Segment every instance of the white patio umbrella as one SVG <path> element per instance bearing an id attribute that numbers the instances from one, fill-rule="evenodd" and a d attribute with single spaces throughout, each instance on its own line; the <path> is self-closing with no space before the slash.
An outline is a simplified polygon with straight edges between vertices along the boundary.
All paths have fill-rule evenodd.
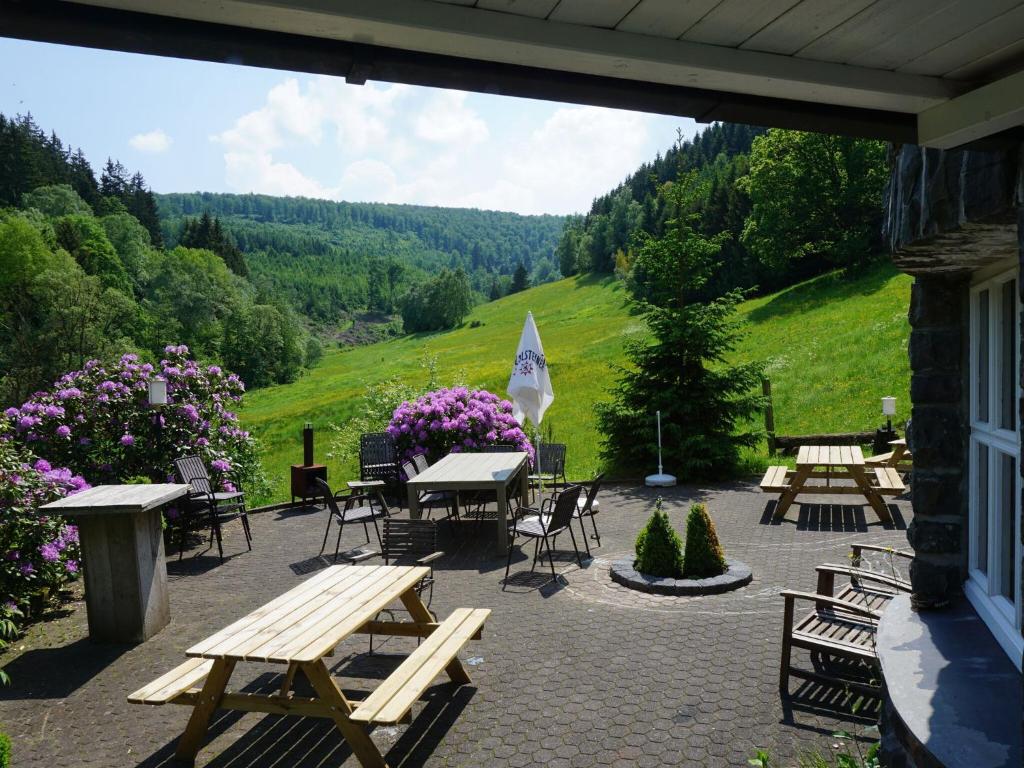
<path id="1" fill-rule="evenodd" d="M 538 429 L 537 456 L 537 474 L 542 476 L 540 461 L 540 444 L 539 429 L 544 413 L 554 400 L 554 396 L 547 363 L 538 331 L 532 312 L 528 312 L 521 336 L 507 390 L 513 405 L 513 416 L 523 425 L 528 418 Z M 541 492 L 543 490 L 541 476 Z"/>

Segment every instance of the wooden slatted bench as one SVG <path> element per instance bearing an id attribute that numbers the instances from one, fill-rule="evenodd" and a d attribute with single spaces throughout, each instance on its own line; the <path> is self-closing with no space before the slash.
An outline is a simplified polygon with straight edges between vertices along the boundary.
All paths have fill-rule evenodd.
<path id="1" fill-rule="evenodd" d="M 874 473 L 877 486 L 877 490 L 880 495 L 888 495 L 897 496 L 905 492 L 906 489 L 898 471 L 894 468 L 890 467 L 875 467 Z"/>
<path id="2" fill-rule="evenodd" d="M 201 687 L 213 665 L 213 661 L 199 658 L 191 658 L 142 688 L 129 695 L 128 702 L 136 704 L 161 705 L 172 702 L 182 694 L 189 692 L 193 687 Z"/>
<path id="3" fill-rule="evenodd" d="M 781 593 L 785 600 L 784 626 L 779 688 L 782 693 L 787 695 L 790 675 L 827 684 L 839 684 L 873 695 L 879 693 L 877 685 L 824 672 L 794 667 L 790 661 L 793 646 L 807 649 L 814 655 L 838 656 L 850 660 L 865 662 L 870 666 L 878 667 L 874 643 L 880 612 L 864 606 L 813 593 L 785 591 Z M 794 604 L 797 599 L 812 601 L 816 605 L 812 611 L 794 623 Z"/>
<path id="4" fill-rule="evenodd" d="M 760 483 L 760 488 L 767 492 L 781 493 L 789 489 L 790 485 L 787 476 L 790 470 L 785 466 L 769 466 Z"/>
<path id="5" fill-rule="evenodd" d="M 449 666 L 466 643 L 478 634 L 491 611 L 487 609 L 458 608 L 438 626 L 367 699 L 358 705 L 350 717 L 354 721 L 368 723 L 391 724 L 401 721 L 435 678 Z M 461 683 L 471 682 L 463 671 Z"/>

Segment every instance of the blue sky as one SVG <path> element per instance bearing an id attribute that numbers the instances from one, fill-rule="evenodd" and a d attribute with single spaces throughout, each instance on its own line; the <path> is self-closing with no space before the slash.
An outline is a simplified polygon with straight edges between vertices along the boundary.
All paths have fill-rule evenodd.
<path id="1" fill-rule="evenodd" d="M 40 126 L 83 150 L 98 172 L 107 157 L 119 159 L 132 170 L 140 170 L 155 191 L 211 191 L 303 195 L 333 199 L 476 207 L 532 213 L 566 213 L 586 210 L 592 198 L 614 186 L 639 164 L 672 145 L 678 128 L 689 138 L 698 128 L 693 120 L 530 100 L 370 82 L 363 86 L 349 86 L 342 79 L 0 39 L 0 112 L 9 115 L 31 112 Z"/>

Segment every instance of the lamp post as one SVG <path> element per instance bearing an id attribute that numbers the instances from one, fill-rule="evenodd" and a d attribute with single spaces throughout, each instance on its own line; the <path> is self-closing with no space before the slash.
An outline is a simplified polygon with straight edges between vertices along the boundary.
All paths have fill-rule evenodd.
<path id="1" fill-rule="evenodd" d="M 162 465 L 163 458 L 162 453 L 162 439 L 163 417 L 161 411 L 168 401 L 167 390 L 167 381 L 161 377 L 157 376 L 148 381 L 148 404 L 154 411 L 153 421 L 154 425 L 156 445 L 156 453 L 158 457 L 157 464 L 153 469 L 153 481 L 159 483 L 166 482 L 166 472 Z"/>
<path id="2" fill-rule="evenodd" d="M 887 419 L 887 431 L 892 432 L 892 418 L 896 413 L 896 398 L 891 396 L 886 396 L 881 398 L 882 402 L 882 413 Z"/>

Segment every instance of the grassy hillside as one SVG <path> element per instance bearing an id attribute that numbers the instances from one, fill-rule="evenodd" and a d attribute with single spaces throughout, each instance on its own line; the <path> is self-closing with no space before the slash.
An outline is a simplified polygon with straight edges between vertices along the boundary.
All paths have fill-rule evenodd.
<path id="1" fill-rule="evenodd" d="M 288 498 L 288 464 L 301 460 L 300 427 L 308 420 L 318 429 L 317 459 L 322 461 L 327 450 L 328 425 L 349 418 L 367 384 L 397 375 L 415 384 L 427 380 L 420 364 L 425 351 L 437 356 L 439 381 L 448 382 L 464 373 L 465 382 L 503 393 L 525 314 L 533 310 L 550 364 L 556 398 L 547 415 L 556 440 L 567 443 L 568 475 L 574 477 L 588 476 L 598 468 L 600 441 L 591 409 L 614 379 L 613 365 L 622 362 L 622 339 L 643 329 L 639 319 L 629 314 L 624 288 L 613 279 L 578 278 L 548 284 L 476 308 L 464 326 L 451 332 L 412 336 L 370 346 L 328 353 L 318 368 L 294 384 L 252 392 L 241 415 L 244 422 L 265 444 L 265 465 L 274 483 L 274 500 Z M 738 358 L 767 360 L 773 388 L 777 431 L 790 434 L 865 429 L 880 424 L 880 396 L 896 395 L 902 421 L 908 409 L 907 314 L 910 280 L 886 264 L 853 281 L 827 275 L 776 294 L 746 302 L 741 311 L 749 322 L 749 334 L 735 354 Z M 356 475 L 356 467 L 330 466 L 334 483 Z M 752 466 L 765 463 L 764 448 L 748 457 Z"/>

